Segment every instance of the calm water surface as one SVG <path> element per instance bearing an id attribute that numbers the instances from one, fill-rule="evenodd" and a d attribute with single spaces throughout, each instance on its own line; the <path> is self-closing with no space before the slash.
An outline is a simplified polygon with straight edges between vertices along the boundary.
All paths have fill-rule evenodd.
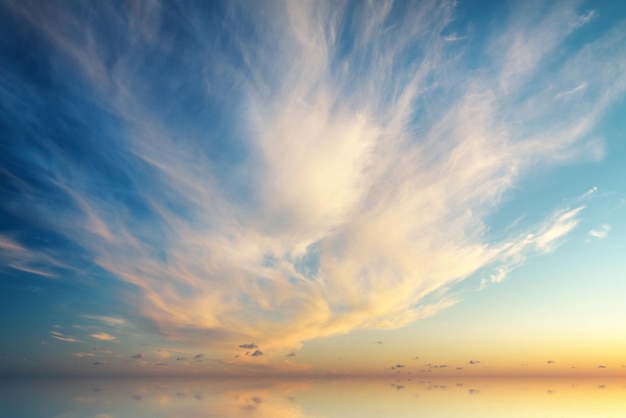
<path id="1" fill-rule="evenodd" d="M 626 417 L 626 379 L 584 380 L 527 379 L 517 380 L 419 380 L 334 380 L 330 379 L 289 381 L 281 380 L 235 379 L 227 380 L 205 379 L 167 379 L 0 379 L 0 416 L 4 418 L 75 417 L 111 418 L 126 417 L 140 418 L 181 417 L 304 417 L 308 418 L 337 417 L 602 417 Z"/>

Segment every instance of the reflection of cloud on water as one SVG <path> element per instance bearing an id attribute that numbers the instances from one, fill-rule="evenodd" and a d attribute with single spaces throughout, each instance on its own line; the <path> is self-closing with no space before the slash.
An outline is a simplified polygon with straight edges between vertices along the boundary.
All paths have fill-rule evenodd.
<path id="1" fill-rule="evenodd" d="M 350 416 L 414 416 L 418 413 L 425 416 L 467 416 L 467 396 L 481 395 L 472 400 L 472 413 L 487 418 L 510 416 L 505 409 L 515 404 L 519 416 L 536 416 L 548 408 L 557 416 L 569 416 L 581 410 L 594 410 L 594 416 L 621 416 L 615 410 L 616 405 L 623 405 L 624 384 L 607 380 L 536 380 L 508 380 L 460 378 L 456 376 L 453 380 L 445 378 L 390 382 L 386 379 L 364 380 L 319 379 L 311 380 L 211 379 L 113 379 L 37 384 L 29 383 L 17 388 L 23 396 L 12 396 L 11 391 L 0 385 L 0 389 L 7 399 L 47 399 L 54 400 L 47 408 L 52 416 L 76 416 L 97 417 L 101 414 L 108 414 L 112 417 L 131 416 L 181 416 L 204 417 L 213 416 L 244 417 L 250 414 L 260 418 L 305 418 L 327 416 L 346 416 L 346 411 L 340 408 L 350 405 Z M 39 416 L 37 413 L 23 416 Z M 415 402 L 419 398 L 418 410 Z"/>
<path id="2" fill-rule="evenodd" d="M 263 401 L 263 399 L 255 396 L 249 399 L 246 399 L 246 404 L 240 406 L 241 409 L 252 410 L 256 410 L 258 407 Z"/>

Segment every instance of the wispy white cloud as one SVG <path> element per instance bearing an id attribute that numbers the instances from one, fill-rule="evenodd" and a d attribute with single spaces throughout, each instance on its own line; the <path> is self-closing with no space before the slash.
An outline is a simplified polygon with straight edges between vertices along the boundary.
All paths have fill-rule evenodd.
<path id="1" fill-rule="evenodd" d="M 585 25 L 591 21 L 597 16 L 597 12 L 594 10 L 589 10 L 587 13 L 580 15 L 575 16 L 572 20 L 572 24 L 574 28 L 578 28 Z"/>
<path id="2" fill-rule="evenodd" d="M 94 353 L 99 356 L 106 356 L 121 357 L 121 355 L 111 350 L 101 348 L 97 346 L 92 348 L 93 353 Z"/>
<path id="3" fill-rule="evenodd" d="M 556 96 L 557 99 L 562 99 L 567 98 L 585 90 L 587 87 L 587 83 L 583 81 L 575 87 L 571 89 L 558 93 Z"/>
<path id="4" fill-rule="evenodd" d="M 87 352 L 75 352 L 77 353 L 73 353 L 72 355 L 79 358 L 88 357 L 95 357 L 96 355 L 95 353 Z"/>
<path id="5" fill-rule="evenodd" d="M 88 23 L 67 11 L 37 10 L 11 2 L 25 20 L 41 30 L 94 87 L 101 104 L 124 124 L 124 134 L 109 140 L 114 151 L 101 150 L 125 176 L 143 212 L 104 193 L 96 193 L 98 175 L 57 152 L 63 167 L 51 184 L 74 205 L 43 214 L 58 231 L 90 254 L 98 265 L 122 281 L 138 287 L 132 307 L 163 334 L 178 341 L 211 341 L 215 348 L 230 349 L 243 341 L 256 341 L 266 351 L 296 346 L 308 339 L 348 332 L 357 328 L 396 328 L 459 302 L 442 291 L 480 270 L 493 269 L 487 281 L 497 283 L 531 254 L 552 252 L 577 225 L 583 206 L 558 210 L 533 227 L 496 242 L 488 237 L 486 219 L 526 172 L 586 155 L 590 149 L 600 159 L 603 145 L 589 134 L 608 107 L 623 94 L 626 57 L 623 53 L 626 31 L 614 29 L 558 63 L 551 59 L 583 21 L 569 5 L 539 9 L 527 6 L 487 40 L 484 69 L 468 72 L 441 32 L 454 18 L 454 1 L 430 1 L 417 3 L 370 2 L 353 12 L 331 2 L 269 2 L 267 10 L 230 3 L 222 34 L 235 50 L 229 53 L 216 49 L 216 37 L 198 15 L 183 8 L 179 17 L 202 52 L 173 47 L 153 29 L 159 8 L 134 10 L 128 50 L 112 50 Z M 224 132 L 214 133 L 210 125 L 195 126 L 177 104 L 188 96 L 214 104 L 218 117 L 199 111 L 199 118 L 226 125 Z M 187 64 L 168 80 L 180 88 L 162 94 L 158 74 L 174 70 L 152 56 Z M 248 21 L 250 34 L 235 31 L 229 21 Z M 109 317 L 89 316 L 114 327 L 124 323 Z M 73 30 L 72 34 L 53 23 L 59 15 Z M 90 335 L 104 342 L 115 338 L 104 332 Z M 231 142 L 221 148 L 212 145 L 225 137 Z M 113 21 L 124 21 L 107 7 Z M 115 65 L 106 64 L 109 55 L 115 56 Z M 561 100 L 576 93 L 577 101 Z"/>
<path id="6" fill-rule="evenodd" d="M 589 237 L 592 238 L 599 239 L 603 239 L 607 238 L 609 233 L 611 229 L 611 226 L 607 224 L 603 224 L 591 229 L 588 233 Z"/>
<path id="7" fill-rule="evenodd" d="M 456 33 L 452 33 L 443 37 L 443 39 L 447 42 L 453 42 L 463 40 L 467 38 L 466 36 L 461 36 Z"/>
<path id="8" fill-rule="evenodd" d="M 106 316 L 100 315 L 84 315 L 84 317 L 88 319 L 92 319 L 103 323 L 109 326 L 116 327 L 123 326 L 127 324 L 127 322 L 125 319 L 117 317 Z"/>
<path id="9" fill-rule="evenodd" d="M 592 195 L 598 192 L 598 187 L 594 186 L 582 195 L 579 199 L 579 200 L 583 200 L 588 198 Z"/>
<path id="10" fill-rule="evenodd" d="M 527 232 L 522 236 L 514 237 L 508 242 L 503 243 L 498 252 L 494 257 L 494 266 L 492 272 L 488 277 L 481 280 L 480 287 L 481 289 L 485 288 L 488 283 L 497 283 L 502 282 L 513 269 L 525 262 L 528 256 L 532 254 L 549 253 L 555 250 L 557 246 L 563 242 L 563 238 L 579 225 L 580 221 L 579 213 L 584 209 L 584 205 L 572 209 L 568 208 L 557 210 L 545 221 L 532 231 Z M 583 196 L 589 195 L 587 191 Z"/>
<path id="11" fill-rule="evenodd" d="M 96 340 L 101 341 L 112 341 L 116 339 L 116 337 L 111 335 L 107 333 L 101 332 L 96 333 L 90 334 L 91 337 Z"/>
<path id="12" fill-rule="evenodd" d="M 53 272 L 53 267 L 60 267 L 63 265 L 44 251 L 33 250 L 26 247 L 22 244 L 12 237 L 0 234 L 0 266 L 6 266 L 13 269 L 49 278 L 54 278 L 58 276 Z"/>
<path id="13" fill-rule="evenodd" d="M 56 331 L 50 331 L 50 333 L 51 337 L 56 339 L 60 341 L 67 342 L 78 343 L 83 342 L 79 340 L 70 336 L 68 336 Z"/>

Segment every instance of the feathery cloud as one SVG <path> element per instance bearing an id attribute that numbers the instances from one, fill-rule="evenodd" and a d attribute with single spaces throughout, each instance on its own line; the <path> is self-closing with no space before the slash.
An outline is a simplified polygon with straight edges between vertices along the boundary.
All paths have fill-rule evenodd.
<path id="1" fill-rule="evenodd" d="M 42 250 L 33 250 L 24 246 L 12 237 L 0 234 L 0 267 L 6 266 L 11 268 L 17 270 L 45 277 L 53 278 L 58 277 L 56 273 L 51 270 L 55 267 L 61 267 L 64 265 L 57 261 L 55 257 Z"/>
<path id="2" fill-rule="evenodd" d="M 106 316 L 102 315 L 84 315 L 84 317 L 88 319 L 92 319 L 103 323 L 109 326 L 124 326 L 127 322 L 125 319 L 117 317 Z"/>
<path id="3" fill-rule="evenodd" d="M 104 332 L 101 332 L 97 333 L 90 334 L 90 335 L 93 339 L 101 341 L 112 341 L 116 339 L 116 337 Z"/>
<path id="4" fill-rule="evenodd" d="M 603 224 L 591 229 L 588 234 L 591 238 L 599 239 L 603 239 L 607 238 L 609 233 L 611 229 L 611 226 L 607 224 Z"/>
<path id="5" fill-rule="evenodd" d="M 82 358 L 83 357 L 95 357 L 96 355 L 96 354 L 88 352 L 79 352 L 71 354 L 76 357 Z"/>
<path id="6" fill-rule="evenodd" d="M 37 135 L 44 122 L 12 114 L 31 140 L 28 163 L 45 187 L 19 182 L 23 198 L 44 202 L 37 211 L 44 223 L 84 252 L 99 268 L 137 289 L 127 309 L 155 326 L 165 337 L 193 343 L 209 342 L 226 351 L 242 340 L 257 341 L 264 349 L 295 348 L 304 341 L 361 328 L 388 329 L 403 326 L 457 303 L 442 291 L 480 271 L 489 270 L 487 282 L 499 282 L 531 254 L 552 252 L 577 225 L 583 207 L 559 208 L 535 226 L 499 240 L 491 239 L 487 218 L 530 170 L 590 155 L 601 159 L 604 145 L 590 133 L 609 106 L 624 94 L 625 82 L 610 75 L 626 73 L 624 28 L 611 29 L 559 63 L 553 60 L 571 34 L 593 18 L 593 12 L 580 16 L 572 5 L 513 13 L 504 28 L 489 34 L 484 44 L 485 60 L 481 69 L 468 72 L 451 48 L 465 48 L 457 35 L 440 35 L 455 17 L 454 1 L 423 2 L 369 2 L 352 11 L 335 2 L 271 2 L 262 6 L 233 1 L 226 16 L 207 15 L 190 4 L 182 5 L 168 19 L 187 28 L 176 46 L 147 22 L 160 14 L 159 3 L 129 11 L 92 3 L 72 7 L 7 1 L 3 7 L 50 42 L 52 61 L 62 63 L 65 73 L 51 73 L 58 81 L 79 78 L 100 116 L 89 119 L 102 135 L 87 137 L 91 166 L 56 142 Z M 5 237 L 0 240 L 4 265 L 23 270 L 53 262 Z M 133 41 L 123 48 L 109 39 L 113 24 Z M 78 106 L 56 110 L 72 121 L 88 115 Z M 113 327 L 125 323 L 113 317 L 90 316 Z M 109 333 L 95 333 L 90 336 L 103 342 L 116 339 Z M 251 26 L 245 32 L 235 30 L 243 20 Z M 39 156 L 44 148 L 55 164 Z M 52 334 L 53 338 L 70 341 L 70 337 Z M 564 100 L 573 95 L 585 100 Z"/>
<path id="7" fill-rule="evenodd" d="M 83 342 L 70 336 L 67 336 L 59 332 L 55 331 L 50 331 L 50 335 L 54 338 L 61 341 L 68 342 L 76 343 Z"/>

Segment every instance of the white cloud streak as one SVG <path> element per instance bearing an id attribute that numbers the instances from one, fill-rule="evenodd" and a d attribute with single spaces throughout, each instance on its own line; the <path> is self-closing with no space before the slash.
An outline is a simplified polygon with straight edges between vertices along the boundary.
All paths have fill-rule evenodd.
<path id="1" fill-rule="evenodd" d="M 502 282 L 513 269 L 525 262 L 529 254 L 543 253 L 544 254 L 553 252 L 562 241 L 564 237 L 577 227 L 580 222 L 579 214 L 584 208 L 584 206 L 580 206 L 573 209 L 564 209 L 558 210 L 554 213 L 533 231 L 530 231 L 523 236 L 519 236 L 508 242 L 502 244 L 498 253 L 494 258 L 495 261 L 493 271 L 487 278 L 483 278 L 480 284 L 481 289 L 485 287 L 489 282 L 494 283 Z"/>
<path id="2" fill-rule="evenodd" d="M 25 246 L 12 237 L 8 236 L 4 236 L 0 234 L 0 265 L 9 267 L 12 269 L 49 278 L 56 278 L 57 274 L 53 270 L 54 267 L 63 267 L 63 264 L 56 260 L 53 256 L 42 250 L 33 250 Z"/>
<path id="3" fill-rule="evenodd" d="M 363 3 L 358 11 L 348 11 L 333 2 L 269 2 L 264 10 L 245 11 L 246 5 L 232 2 L 225 25 L 248 20 L 253 37 L 225 29 L 236 48 L 238 63 L 217 49 L 206 26 L 189 11 L 182 18 L 207 58 L 199 60 L 187 50 L 175 51 L 153 30 L 158 8 L 138 7 L 128 30 L 137 43 L 117 53 L 115 66 L 107 70 L 94 30 L 70 13 L 56 14 L 94 42 L 86 45 L 53 23 L 50 10 L 36 13 L 16 3 L 13 8 L 43 32 L 92 83 L 104 105 L 126 123 L 126 137 L 112 140 L 120 166 L 150 212 L 150 221 L 132 214 L 124 204 L 90 191 L 92 174 L 67 161 L 66 176 L 59 174 L 54 183 L 76 206 L 49 220 L 59 231 L 93 255 L 94 263 L 141 290 L 135 301 L 138 312 L 173 340 L 197 342 L 208 336 L 216 348 L 229 348 L 241 341 L 255 341 L 266 350 L 298 346 L 302 341 L 361 328 L 395 328 L 432 314 L 457 302 L 444 294 L 426 303 L 436 292 L 491 266 L 495 271 L 488 281 L 499 282 L 532 252 L 551 252 L 577 224 L 583 207 L 558 210 L 535 228 L 494 243 L 487 239 L 485 219 L 524 174 L 538 165 L 570 160 L 593 150 L 600 159 L 603 145 L 588 135 L 605 110 L 623 93 L 626 56 L 623 52 L 626 31 L 614 29 L 558 63 L 548 59 L 584 21 L 568 6 L 551 9 L 537 20 L 536 10 L 514 16 L 505 30 L 488 40 L 490 60 L 481 71 L 467 72 L 442 31 L 453 20 L 454 2 L 428 1 L 403 6 L 389 2 Z M 142 89 L 152 87 L 140 64 L 146 53 L 139 46 L 188 62 L 201 77 L 183 80 L 226 107 L 233 120 L 229 138 L 244 150 L 240 159 L 226 157 L 226 169 L 216 172 L 216 160 L 208 151 L 212 132 L 187 131 L 173 119 L 163 120 Z M 220 95 L 219 86 L 229 86 L 232 100 Z M 575 93 L 581 100 L 562 100 Z M 339 35 L 350 30 L 350 42 Z"/>
<path id="4" fill-rule="evenodd" d="M 84 315 L 84 317 L 88 319 L 92 319 L 105 324 L 112 327 L 119 327 L 124 326 L 128 323 L 125 319 L 117 317 L 113 317 L 100 315 Z"/>
<path id="5" fill-rule="evenodd" d="M 101 341 L 111 341 L 116 339 L 116 337 L 111 335 L 107 333 L 101 332 L 96 333 L 90 334 L 91 337 L 96 340 Z"/>
<path id="6" fill-rule="evenodd" d="M 78 343 L 83 342 L 70 336 L 68 336 L 56 331 L 51 331 L 50 334 L 52 337 L 60 341 L 67 342 Z"/>
<path id="7" fill-rule="evenodd" d="M 603 239 L 607 238 L 609 233 L 611 229 L 611 226 L 607 224 L 602 224 L 604 225 L 599 225 L 599 226 L 590 230 L 588 234 L 592 238 L 599 239 Z"/>

